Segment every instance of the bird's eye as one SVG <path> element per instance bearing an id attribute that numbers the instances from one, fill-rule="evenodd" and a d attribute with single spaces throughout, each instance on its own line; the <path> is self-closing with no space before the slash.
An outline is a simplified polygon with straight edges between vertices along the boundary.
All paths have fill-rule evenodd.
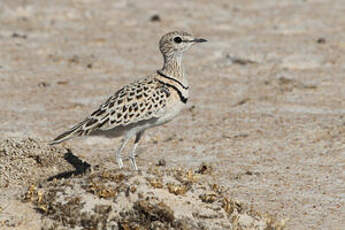
<path id="1" fill-rule="evenodd" d="M 182 41 L 181 37 L 176 37 L 173 39 L 175 43 L 181 43 Z"/>

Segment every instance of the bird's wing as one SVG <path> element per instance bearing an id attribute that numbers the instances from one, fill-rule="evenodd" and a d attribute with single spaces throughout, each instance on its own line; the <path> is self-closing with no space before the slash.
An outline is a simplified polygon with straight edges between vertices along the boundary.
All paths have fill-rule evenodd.
<path id="1" fill-rule="evenodd" d="M 158 117 L 166 105 L 167 99 L 170 95 L 169 88 L 152 78 L 135 82 L 123 88 L 110 98 L 88 117 L 89 122 L 85 123 L 85 128 L 92 127 L 104 130 L 115 128 L 117 126 L 125 126 L 140 121 Z"/>
<path id="2" fill-rule="evenodd" d="M 171 95 L 168 87 L 153 78 L 147 78 L 128 85 L 119 90 L 89 116 L 84 120 L 73 127 L 53 140 L 50 144 L 56 144 L 75 136 L 80 136 L 87 135 L 93 131 L 100 129 L 101 130 L 106 130 L 114 128 L 118 126 L 126 126 L 141 121 L 159 117 L 166 106 L 168 97 Z"/>

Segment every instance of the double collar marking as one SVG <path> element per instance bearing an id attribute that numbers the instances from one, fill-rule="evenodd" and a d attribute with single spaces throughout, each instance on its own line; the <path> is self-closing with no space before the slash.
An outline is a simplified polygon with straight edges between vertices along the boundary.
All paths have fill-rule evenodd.
<path id="1" fill-rule="evenodd" d="M 173 81 L 179 84 L 182 88 L 186 90 L 189 89 L 189 86 L 186 86 L 181 83 L 181 82 L 176 79 L 165 74 L 159 70 L 157 70 L 157 73 L 161 76 L 168 79 Z"/>
<path id="2" fill-rule="evenodd" d="M 178 94 L 180 98 L 181 102 L 184 102 L 182 103 L 186 104 L 188 100 L 188 98 L 184 97 L 181 91 L 174 85 L 157 79 L 161 84 L 166 85 L 166 86 L 174 89 Z M 173 81 L 179 84 L 182 88 L 186 90 L 190 88 L 185 86 L 184 86 L 181 82 L 175 79 L 164 74 L 160 71 L 158 69 L 157 73 L 161 76 L 168 79 Z"/>

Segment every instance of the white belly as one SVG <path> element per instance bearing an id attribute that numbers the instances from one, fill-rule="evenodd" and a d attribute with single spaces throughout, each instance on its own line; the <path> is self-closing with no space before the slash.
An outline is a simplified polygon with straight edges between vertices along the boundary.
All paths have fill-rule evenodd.
<path id="1" fill-rule="evenodd" d="M 178 102 L 173 106 L 169 107 L 161 117 L 159 117 L 155 123 L 155 125 L 160 125 L 166 123 L 170 121 L 174 118 L 180 113 L 182 109 L 186 107 L 186 104 L 182 103 L 183 102 Z"/>

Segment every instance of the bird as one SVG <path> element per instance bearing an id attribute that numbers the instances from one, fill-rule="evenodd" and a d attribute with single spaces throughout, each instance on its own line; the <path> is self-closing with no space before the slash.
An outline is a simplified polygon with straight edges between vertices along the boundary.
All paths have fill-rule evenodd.
<path id="1" fill-rule="evenodd" d="M 68 130 L 57 137 L 48 144 L 53 145 L 58 144 L 74 137 L 85 136 L 101 135 L 109 137 L 123 137 L 120 145 L 114 156 L 120 169 L 123 168 L 122 151 L 131 138 L 135 137 L 133 146 L 129 154 L 129 158 L 133 169 L 138 170 L 135 155 L 138 144 L 144 133 L 147 129 L 165 124 L 175 118 L 186 105 L 189 98 L 189 86 L 183 66 L 182 61 L 183 55 L 189 48 L 198 43 L 208 42 L 202 38 L 197 38 L 188 32 L 180 31 L 173 31 L 162 36 L 159 42 L 159 48 L 163 58 L 163 64 L 162 68 L 155 71 L 143 78 L 126 85 L 117 91 L 95 110 L 91 114 Z"/>

